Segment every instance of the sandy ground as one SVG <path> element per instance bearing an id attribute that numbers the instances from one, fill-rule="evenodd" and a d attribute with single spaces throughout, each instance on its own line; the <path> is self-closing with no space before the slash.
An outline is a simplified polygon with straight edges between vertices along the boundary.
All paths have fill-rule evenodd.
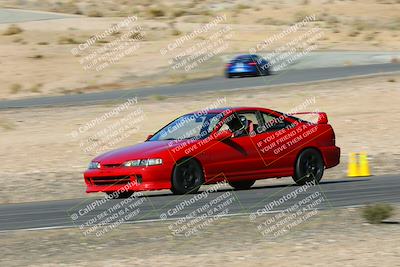
<path id="1" fill-rule="evenodd" d="M 0 1 L 2 6 L 79 14 L 70 18 L 18 23 L 17 27 L 23 31 L 7 34 L 10 24 L 0 24 L 0 82 L 3 86 L 0 90 L 0 98 L 11 99 L 33 96 L 79 93 L 125 88 L 132 88 L 179 82 L 191 79 L 208 77 L 222 74 L 226 56 L 245 52 L 272 36 L 281 32 L 301 18 L 315 14 L 317 19 L 295 33 L 275 41 L 272 45 L 257 52 L 264 53 L 279 48 L 300 36 L 310 28 L 320 28 L 324 35 L 311 43 L 320 51 L 396 51 L 400 45 L 399 31 L 400 23 L 398 16 L 400 5 L 399 1 L 375 1 L 371 0 L 343 1 L 271 1 L 267 3 L 259 1 L 245 2 L 236 0 L 218 4 L 213 1 L 185 1 L 185 3 L 144 1 L 135 2 L 134 7 L 127 1 L 116 1 L 98 4 L 93 1 Z M 142 27 L 143 38 L 137 42 L 140 47 L 104 69 L 97 71 L 93 69 L 85 70 L 79 61 L 90 54 L 84 53 L 74 56 L 70 51 L 97 33 L 101 33 L 115 24 L 121 22 L 127 15 L 134 15 L 138 17 L 136 24 Z M 173 70 L 169 62 L 177 54 L 208 38 L 213 32 L 227 26 L 231 27 L 232 36 L 226 41 L 227 47 L 220 53 L 189 71 Z M 224 15 L 227 19 L 211 30 L 186 41 L 171 53 L 162 56 L 159 51 L 214 18 Z M 122 29 L 113 35 L 103 38 L 92 46 L 93 51 L 101 48 L 123 36 L 127 29 Z M 92 11 L 99 12 L 98 16 L 93 16 Z M 355 62 L 343 62 L 344 66 Z"/>
<path id="2" fill-rule="evenodd" d="M 137 103 L 131 105 L 125 110 L 97 123 L 89 124 L 94 120 L 99 120 L 120 105 L 119 102 L 88 106 L 0 110 L 0 128 L 2 136 L 0 140 L 0 160 L 2 164 L 0 176 L 0 203 L 5 203 L 85 197 L 85 189 L 82 173 L 92 158 L 105 151 L 142 142 L 147 136 L 180 115 L 193 111 L 203 109 L 217 103 L 221 106 L 256 106 L 267 107 L 281 111 L 288 112 L 308 101 L 314 100 L 316 104 L 310 104 L 299 111 L 319 110 L 327 112 L 330 122 L 335 129 L 337 144 L 342 150 L 342 164 L 326 172 L 325 178 L 341 178 L 345 176 L 348 153 L 366 151 L 369 155 L 373 175 L 398 173 L 400 158 L 400 140 L 398 136 L 400 121 L 398 100 L 400 96 L 400 74 L 341 81 L 318 83 L 300 86 L 284 86 L 253 90 L 202 94 L 195 97 L 185 96 L 164 99 L 156 96 L 145 99 L 137 99 Z M 113 135 L 117 130 L 122 129 L 120 134 Z M 123 129 L 126 124 L 128 129 Z"/>
<path id="3" fill-rule="evenodd" d="M 221 218 L 191 237 L 173 236 L 168 228 L 170 222 L 122 225 L 101 237 L 85 237 L 78 228 L 70 229 L 35 231 L 17 231 L 0 234 L 3 243 L 0 255 L 4 266 L 109 266 L 186 266 L 190 265 L 209 266 L 369 266 L 399 266 L 400 252 L 398 248 L 398 242 L 400 238 L 399 224 L 390 224 L 370 225 L 361 218 L 359 209 L 352 208 L 321 211 L 295 227 L 286 235 L 272 239 L 263 236 L 256 230 L 256 225 L 269 217 L 261 217 L 260 221 L 250 222 L 248 217 L 237 217 Z M 400 221 L 400 215 L 397 208 L 397 213 L 390 221 Z"/>

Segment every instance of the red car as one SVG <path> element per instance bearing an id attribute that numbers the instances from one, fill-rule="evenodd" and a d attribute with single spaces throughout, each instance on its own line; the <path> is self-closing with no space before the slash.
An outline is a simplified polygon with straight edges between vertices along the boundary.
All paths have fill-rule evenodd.
<path id="1" fill-rule="evenodd" d="M 315 122 L 298 118 L 299 114 L 286 114 L 264 108 L 245 107 L 204 110 L 184 115 L 171 122 L 142 143 L 108 152 L 93 159 L 84 175 L 88 193 L 93 192 L 104 192 L 115 197 L 128 197 L 135 191 L 169 189 L 176 194 L 195 193 L 202 184 L 209 184 L 226 181 L 236 189 L 248 189 L 259 179 L 292 176 L 295 182 L 300 185 L 313 181 L 317 184 L 322 177 L 325 168 L 330 168 L 339 164 L 340 148 L 335 145 L 335 135 L 325 113 L 319 112 L 300 113 L 303 115 L 313 115 L 318 118 Z"/>

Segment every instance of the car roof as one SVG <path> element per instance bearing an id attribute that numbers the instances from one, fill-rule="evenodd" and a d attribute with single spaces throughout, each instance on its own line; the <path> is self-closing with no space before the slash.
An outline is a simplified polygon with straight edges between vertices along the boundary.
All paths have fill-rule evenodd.
<path id="1" fill-rule="evenodd" d="M 245 55 L 240 55 L 235 57 L 233 60 L 242 59 L 253 59 L 258 57 L 258 55 L 254 54 L 243 54 Z"/>
<path id="2" fill-rule="evenodd" d="M 208 115 L 209 114 L 218 114 L 224 112 L 226 112 L 225 116 L 229 116 L 231 114 L 235 112 L 247 112 L 258 111 L 273 114 L 277 116 L 280 116 L 285 113 L 270 109 L 261 107 L 247 107 L 241 106 L 243 107 L 224 107 L 212 109 L 205 109 L 186 114 L 186 115 L 195 114 L 204 114 L 206 110 Z M 299 119 L 292 116 L 284 116 L 287 118 L 291 121 L 296 121 Z"/>
<path id="3" fill-rule="evenodd" d="M 220 108 L 210 109 L 209 108 L 208 113 L 221 113 L 225 111 L 230 110 L 230 112 L 234 112 L 249 111 L 258 111 L 256 110 L 263 111 L 273 111 L 271 110 L 266 108 L 256 107 L 222 107 Z M 192 113 L 200 113 L 206 111 L 204 110 L 201 110 L 197 111 Z"/>

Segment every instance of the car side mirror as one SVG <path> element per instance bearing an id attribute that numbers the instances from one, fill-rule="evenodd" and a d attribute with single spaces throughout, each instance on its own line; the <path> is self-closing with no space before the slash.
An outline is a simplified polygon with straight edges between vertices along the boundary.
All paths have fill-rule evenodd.
<path id="1" fill-rule="evenodd" d="M 233 134 L 232 133 L 230 130 L 222 130 L 224 131 L 217 132 L 214 134 L 215 140 L 220 141 L 231 138 Z"/>
<path id="2" fill-rule="evenodd" d="M 147 141 L 153 137 L 155 135 L 151 134 L 149 136 L 148 134 L 146 141 Z"/>

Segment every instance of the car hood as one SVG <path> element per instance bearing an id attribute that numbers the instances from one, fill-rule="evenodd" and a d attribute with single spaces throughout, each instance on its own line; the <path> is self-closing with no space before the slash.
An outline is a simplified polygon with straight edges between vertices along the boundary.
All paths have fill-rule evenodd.
<path id="1" fill-rule="evenodd" d="M 118 149 L 110 151 L 96 157 L 92 160 L 102 163 L 100 164 L 121 164 L 129 160 L 148 158 L 161 155 L 159 153 L 165 152 L 170 149 L 172 149 L 180 144 L 181 144 L 185 141 L 149 141 L 131 146 Z"/>

